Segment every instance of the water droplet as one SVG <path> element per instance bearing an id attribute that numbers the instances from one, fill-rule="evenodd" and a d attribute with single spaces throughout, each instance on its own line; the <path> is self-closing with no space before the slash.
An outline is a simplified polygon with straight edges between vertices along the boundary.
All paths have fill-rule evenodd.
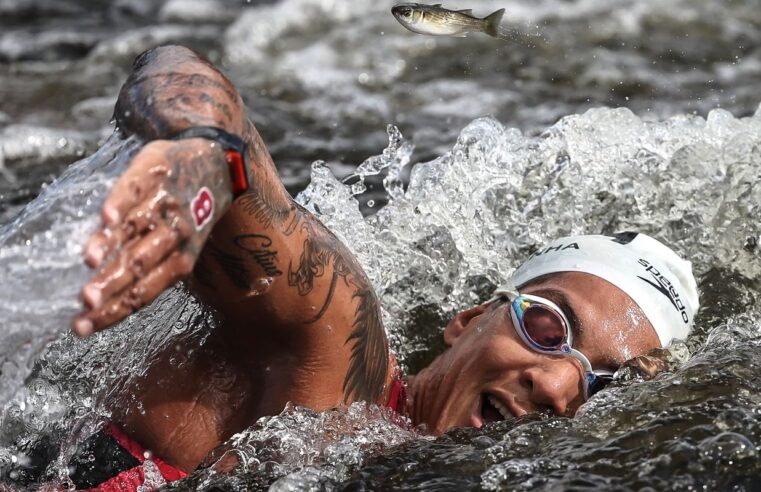
<path id="1" fill-rule="evenodd" d="M 251 286 L 251 288 L 246 297 L 253 297 L 262 295 L 266 293 L 271 287 L 273 283 L 274 279 L 271 277 L 261 277 L 263 278 L 256 279 Z"/>
<path id="2" fill-rule="evenodd" d="M 357 195 L 362 193 L 366 191 L 366 187 L 362 181 L 357 182 L 352 185 L 351 186 L 351 191 L 352 195 Z"/>

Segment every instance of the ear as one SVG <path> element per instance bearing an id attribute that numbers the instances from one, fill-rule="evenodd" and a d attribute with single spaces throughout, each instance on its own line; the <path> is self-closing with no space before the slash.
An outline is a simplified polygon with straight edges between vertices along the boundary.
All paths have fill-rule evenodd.
<path id="1" fill-rule="evenodd" d="M 458 338 L 469 329 L 469 326 L 474 318 L 484 313 L 490 303 L 485 303 L 461 312 L 457 313 L 451 321 L 447 325 L 444 332 L 444 340 L 447 346 L 451 347 Z"/>

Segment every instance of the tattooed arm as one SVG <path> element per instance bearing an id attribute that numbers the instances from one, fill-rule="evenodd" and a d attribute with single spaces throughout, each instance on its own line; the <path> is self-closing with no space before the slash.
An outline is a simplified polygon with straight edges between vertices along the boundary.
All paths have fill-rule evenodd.
<path id="1" fill-rule="evenodd" d="M 151 140 L 135 157 L 103 206 L 103 227 L 90 239 L 85 249 L 86 262 L 100 270 L 81 292 L 87 310 L 74 321 L 75 331 L 81 335 L 104 329 L 146 304 L 179 279 L 187 278 L 194 293 L 219 311 L 223 320 L 220 335 L 231 358 L 247 364 L 253 373 L 258 370 L 282 374 L 282 385 L 295 389 L 259 409 L 264 413 L 280 411 L 284 399 L 315 407 L 335 405 L 339 401 L 380 401 L 388 374 L 388 350 L 376 297 L 365 275 L 350 251 L 316 219 L 293 202 L 281 183 L 271 158 L 253 124 L 245 117 L 245 109 L 235 88 L 219 71 L 190 50 L 179 47 L 160 47 L 141 55 L 120 94 L 115 111 L 120 130 Z M 241 135 L 248 144 L 251 189 L 232 203 L 226 165 L 221 150 L 209 141 L 197 139 L 173 142 L 159 139 L 193 126 L 216 126 Z M 207 212 L 200 227 L 196 211 L 203 209 Z"/>

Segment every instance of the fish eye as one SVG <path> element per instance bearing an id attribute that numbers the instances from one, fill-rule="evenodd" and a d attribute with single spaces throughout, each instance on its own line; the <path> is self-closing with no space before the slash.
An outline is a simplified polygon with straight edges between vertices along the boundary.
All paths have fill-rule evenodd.
<path id="1" fill-rule="evenodd" d="M 400 12 L 403 17 L 410 17 L 412 14 L 412 9 L 408 7 L 402 7 L 401 9 L 400 7 Z"/>

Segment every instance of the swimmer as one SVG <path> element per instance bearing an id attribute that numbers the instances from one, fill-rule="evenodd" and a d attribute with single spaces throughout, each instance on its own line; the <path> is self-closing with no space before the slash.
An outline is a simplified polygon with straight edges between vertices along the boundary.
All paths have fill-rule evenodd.
<path id="1" fill-rule="evenodd" d="M 569 417 L 624 364 L 689 334 L 698 306 L 698 295 L 690 264 L 655 239 L 636 233 L 562 238 L 543 246 L 517 269 L 510 285 L 497 289 L 492 299 L 456 314 L 443 331 L 447 349 L 417 375 L 403 375 L 388 347 L 377 297 L 356 258 L 323 224 L 293 201 L 281 183 L 274 164 L 232 83 L 212 65 L 187 48 L 166 45 L 140 55 L 118 98 L 115 111 L 119 133 L 139 136 L 147 141 L 112 188 L 102 208 L 102 224 L 84 246 L 84 260 L 96 271 L 81 293 L 85 309 L 72 322 L 74 333 L 84 337 L 106 329 L 154 300 L 162 291 L 183 280 L 198 299 L 217 310 L 220 322 L 203 346 L 173 346 L 147 370 L 143 381 L 132 392 L 142 408 L 110 408 L 113 420 L 105 436 L 124 450 L 125 466 L 94 477 L 81 474 L 80 486 L 133 490 L 143 482 L 136 470 L 147 449 L 168 482 L 192 472 L 216 448 L 261 417 L 279 414 L 288 402 L 319 411 L 360 400 L 390 407 L 437 435 L 457 426 L 477 426 L 538 411 Z M 169 361 L 176 352 L 188 357 L 181 367 Z"/>

